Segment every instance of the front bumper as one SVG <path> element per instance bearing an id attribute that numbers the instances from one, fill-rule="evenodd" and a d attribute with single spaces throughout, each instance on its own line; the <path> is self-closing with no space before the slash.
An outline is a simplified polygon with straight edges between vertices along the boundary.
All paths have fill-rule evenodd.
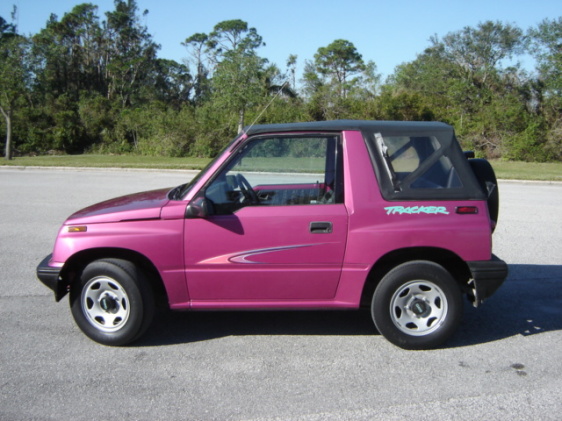
<path id="1" fill-rule="evenodd" d="M 474 298 L 474 304 L 477 305 L 481 303 L 486 299 L 495 293 L 495 292 L 504 282 L 508 274 L 508 268 L 507 264 L 496 256 L 492 254 L 492 259 L 485 261 L 471 261 L 467 262 L 472 277 L 471 282 Z"/>
<path id="2" fill-rule="evenodd" d="M 60 301 L 67 293 L 67 285 L 60 276 L 61 268 L 49 266 L 52 255 L 47 255 L 41 262 L 37 267 L 36 272 L 37 276 L 40 281 L 54 292 L 56 302 Z"/>

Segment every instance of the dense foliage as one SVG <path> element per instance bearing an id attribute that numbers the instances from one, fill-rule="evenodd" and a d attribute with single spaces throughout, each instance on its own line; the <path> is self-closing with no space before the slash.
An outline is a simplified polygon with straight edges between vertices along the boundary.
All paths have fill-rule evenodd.
<path id="1" fill-rule="evenodd" d="M 219 22 L 210 32 L 193 34 L 181 43 L 187 50 L 184 64 L 158 57 L 159 46 L 153 41 L 134 0 L 115 0 L 113 10 L 100 17 L 94 4 L 79 4 L 60 19 L 53 14 L 40 32 L 28 38 L 19 34 L 15 25 L 0 16 L 0 133 L 6 157 L 18 154 L 70 153 L 94 152 L 175 156 L 212 156 L 247 124 L 348 118 L 390 120 L 439 120 L 453 124 L 464 147 L 476 150 L 479 155 L 517 160 L 540 161 L 562 160 L 562 18 L 545 20 L 526 32 L 514 25 L 488 21 L 430 40 L 430 45 L 411 62 L 401 64 L 383 84 L 373 61 L 366 61 L 350 41 L 340 39 L 319 48 L 313 58 L 304 60 L 302 81 L 297 79 L 298 56 L 288 56 L 284 70 L 258 54 L 264 39 L 242 19 Z M 536 72 L 529 73 L 520 67 L 517 60 L 523 54 L 531 54 L 537 61 Z"/>

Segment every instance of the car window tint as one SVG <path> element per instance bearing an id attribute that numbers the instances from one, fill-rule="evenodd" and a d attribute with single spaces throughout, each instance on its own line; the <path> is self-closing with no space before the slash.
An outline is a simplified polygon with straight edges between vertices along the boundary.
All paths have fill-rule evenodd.
<path id="1" fill-rule="evenodd" d="M 231 213 L 245 206 L 276 206 L 299 205 L 315 205 L 336 203 L 336 170 L 337 136 L 311 136 L 296 136 L 263 137 L 250 141 L 232 160 L 207 189 L 206 196 L 214 206 L 216 213 L 221 214 Z"/>
<path id="2" fill-rule="evenodd" d="M 404 136 L 388 136 L 383 138 L 386 148 L 385 152 L 392 168 L 391 168 L 398 183 L 409 179 L 410 183 L 410 188 L 418 189 L 427 188 L 431 189 L 452 188 L 457 188 L 462 187 L 462 183 L 450 159 L 446 155 L 441 155 L 437 160 L 437 155 L 440 148 L 440 143 L 435 137 L 431 136 L 416 137 Z M 412 181 L 410 175 L 419 169 L 425 162 L 428 162 L 428 169 L 422 170 Z M 427 161 L 436 160 L 431 164 Z"/>

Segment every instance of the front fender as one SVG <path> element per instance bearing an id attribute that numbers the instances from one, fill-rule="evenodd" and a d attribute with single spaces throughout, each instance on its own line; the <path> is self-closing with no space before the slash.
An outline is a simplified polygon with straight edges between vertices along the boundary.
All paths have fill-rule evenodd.
<path id="1" fill-rule="evenodd" d="M 130 221 L 114 223 L 92 224 L 80 231 L 69 232 L 68 227 L 64 226 L 60 229 L 49 266 L 61 268 L 59 276 L 66 289 L 83 266 L 93 260 L 106 257 L 119 257 L 137 262 L 149 262 L 160 277 L 163 283 L 170 301 L 187 302 L 189 297 L 185 278 L 183 245 L 184 227 L 183 219 L 157 219 L 159 220 Z M 57 287 L 62 291 L 64 287 Z"/>

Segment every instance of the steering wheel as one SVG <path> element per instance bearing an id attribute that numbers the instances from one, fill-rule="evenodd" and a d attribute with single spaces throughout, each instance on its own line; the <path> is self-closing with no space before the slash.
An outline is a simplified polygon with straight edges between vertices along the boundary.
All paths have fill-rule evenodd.
<path id="1" fill-rule="evenodd" d="M 256 193 L 253 189 L 251 185 L 245 177 L 240 173 L 236 173 L 236 179 L 237 183 L 246 201 L 252 204 L 259 204 L 259 199 Z"/>

